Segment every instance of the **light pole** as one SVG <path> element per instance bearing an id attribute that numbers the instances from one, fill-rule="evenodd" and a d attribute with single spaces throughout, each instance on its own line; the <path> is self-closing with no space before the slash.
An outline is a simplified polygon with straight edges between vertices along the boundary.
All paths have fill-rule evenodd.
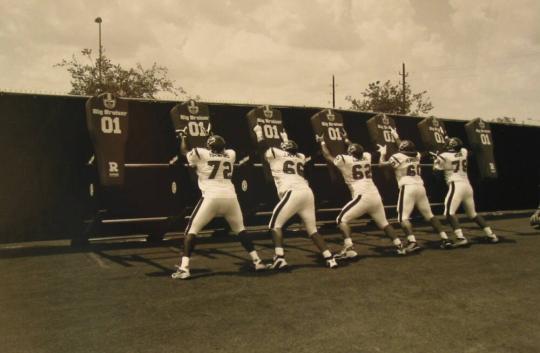
<path id="1" fill-rule="evenodd" d="M 101 34 L 101 27 L 102 19 L 101 17 L 97 17 L 96 19 L 95 17 L 95 23 L 98 23 L 99 29 L 99 50 L 98 69 L 99 79 L 100 89 L 102 89 L 102 53 Z"/>

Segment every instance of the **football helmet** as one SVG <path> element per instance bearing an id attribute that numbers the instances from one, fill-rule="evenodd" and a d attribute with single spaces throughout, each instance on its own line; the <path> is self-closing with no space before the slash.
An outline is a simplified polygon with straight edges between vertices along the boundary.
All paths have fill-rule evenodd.
<path id="1" fill-rule="evenodd" d="M 364 149 L 361 145 L 356 143 L 353 143 L 348 146 L 347 153 L 352 156 L 358 159 L 361 159 L 363 155 Z"/>
<path id="2" fill-rule="evenodd" d="M 451 137 L 447 142 L 447 147 L 449 151 L 453 151 L 457 152 L 458 151 L 463 147 L 463 143 L 462 140 L 456 137 Z"/>
<path id="3" fill-rule="evenodd" d="M 225 142 L 224 138 L 218 135 L 211 135 L 207 140 L 207 148 L 213 152 L 220 153 L 225 149 Z"/>
<path id="4" fill-rule="evenodd" d="M 414 143 L 412 141 L 408 140 L 402 140 L 400 144 L 399 145 L 398 150 L 401 152 L 414 152 L 416 151 L 416 147 Z"/>
<path id="5" fill-rule="evenodd" d="M 289 140 L 281 143 L 280 148 L 285 151 L 292 154 L 296 154 L 298 151 L 298 146 L 295 141 L 291 140 Z"/>

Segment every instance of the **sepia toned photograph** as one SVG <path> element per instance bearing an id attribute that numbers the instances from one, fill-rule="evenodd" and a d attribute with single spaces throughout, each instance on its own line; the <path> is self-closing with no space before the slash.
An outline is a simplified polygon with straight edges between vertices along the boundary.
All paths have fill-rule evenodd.
<path id="1" fill-rule="evenodd" d="M 0 182 L 0 353 L 245 353 L 325 353 L 329 352 L 404 353 L 534 353 L 540 351 L 540 171 L 540 2 L 533 0 L 154 0 L 53 0 L 0 0 L 0 161 L 3 167 Z"/>

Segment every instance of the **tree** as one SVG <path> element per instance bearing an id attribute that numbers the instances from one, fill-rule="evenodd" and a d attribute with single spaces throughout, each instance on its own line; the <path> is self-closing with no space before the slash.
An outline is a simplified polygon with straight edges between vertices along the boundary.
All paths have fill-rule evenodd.
<path id="1" fill-rule="evenodd" d="M 381 81 L 369 83 L 368 88 L 361 93 L 363 99 L 358 99 L 348 95 L 345 99 L 351 103 L 351 109 L 362 111 L 367 111 L 400 114 L 419 115 L 426 114 L 434 108 L 427 94 L 427 90 L 417 93 L 412 93 L 409 85 L 405 83 L 405 101 L 403 98 L 403 86 L 400 84 L 393 84 L 388 80 L 382 84 Z"/>
<path id="2" fill-rule="evenodd" d="M 508 124 L 517 124 L 518 122 L 516 118 L 514 117 L 510 117 L 504 116 L 502 117 L 498 117 L 491 120 L 491 121 L 496 122 L 498 122 Z"/>
<path id="3" fill-rule="evenodd" d="M 110 92 L 120 96 L 127 97 L 155 99 L 158 92 L 169 92 L 177 95 L 187 93 L 180 87 L 175 86 L 174 81 L 168 78 L 168 69 L 155 63 L 148 69 L 143 68 L 141 64 L 137 63 L 135 68 L 124 69 L 120 64 L 113 64 L 109 58 L 102 54 L 101 61 L 99 58 L 93 59 L 91 49 L 83 49 L 81 52 L 83 58 L 87 60 L 87 63 L 81 63 L 75 54 L 68 60 L 64 59 L 59 63 L 55 64 L 54 67 L 65 68 L 71 76 L 71 83 L 72 87 L 69 94 L 76 95 L 93 95 L 99 92 Z M 100 65 L 101 67 L 101 81 L 100 78 Z"/>

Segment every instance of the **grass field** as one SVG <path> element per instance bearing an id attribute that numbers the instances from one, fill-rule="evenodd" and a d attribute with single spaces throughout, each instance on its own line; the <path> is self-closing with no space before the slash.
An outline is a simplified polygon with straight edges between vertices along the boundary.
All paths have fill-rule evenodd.
<path id="1" fill-rule="evenodd" d="M 236 242 L 203 241 L 192 261 L 193 280 L 176 282 L 168 277 L 178 259 L 178 238 L 153 247 L 140 242 L 91 245 L 88 251 L 73 251 L 63 243 L 23 247 L 3 246 L 0 251 L 0 352 L 67 352 L 325 352 L 433 352 L 450 353 L 540 352 L 540 233 L 529 226 L 526 218 L 491 220 L 492 227 L 503 240 L 500 244 L 473 244 L 467 248 L 440 250 L 436 248 L 436 237 L 420 227 L 417 237 L 427 248 L 420 253 L 405 257 L 395 257 L 385 251 L 390 242 L 380 236 L 380 232 L 355 233 L 354 239 L 361 258 L 336 270 L 322 268 L 310 239 L 299 237 L 286 238 L 286 256 L 293 269 L 289 272 L 256 274 L 247 269 L 247 256 Z M 271 240 L 259 236 L 256 241 L 262 256 L 268 260 L 272 255 Z M 325 235 L 335 250 L 339 249 L 338 234 Z M 481 233 L 472 227 L 466 231 L 472 237 Z"/>

